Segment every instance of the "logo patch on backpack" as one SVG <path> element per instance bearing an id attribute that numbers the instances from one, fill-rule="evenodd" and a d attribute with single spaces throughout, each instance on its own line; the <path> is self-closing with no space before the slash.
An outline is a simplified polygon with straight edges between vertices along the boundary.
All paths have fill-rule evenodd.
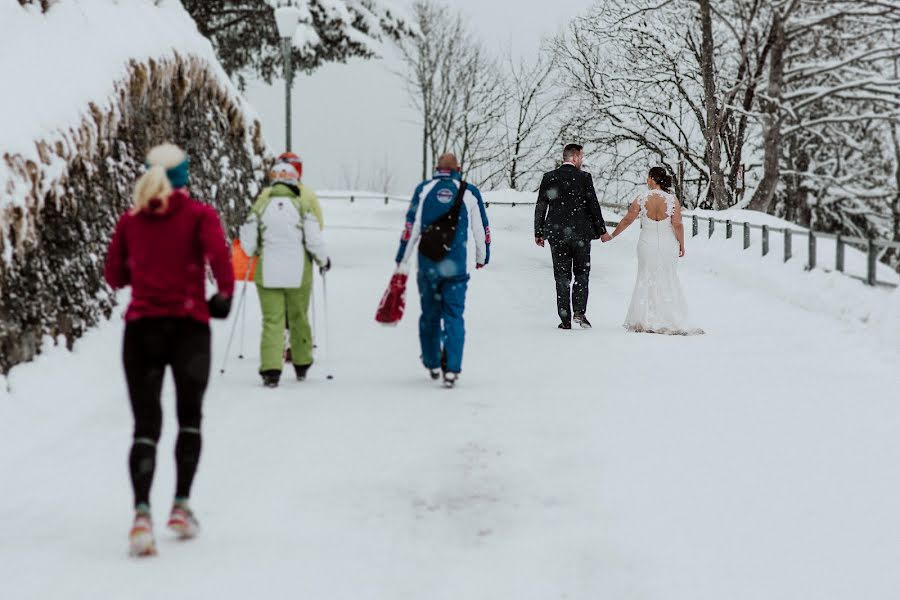
<path id="1" fill-rule="evenodd" d="M 438 201 L 444 204 L 450 203 L 454 198 L 454 193 L 449 189 L 443 189 L 437 192 L 437 197 Z"/>

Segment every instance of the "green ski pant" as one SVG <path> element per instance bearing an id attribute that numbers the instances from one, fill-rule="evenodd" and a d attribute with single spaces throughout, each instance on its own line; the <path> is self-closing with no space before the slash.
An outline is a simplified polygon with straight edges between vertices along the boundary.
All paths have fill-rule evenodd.
<path id="1" fill-rule="evenodd" d="M 312 268 L 306 270 L 302 287 L 298 288 L 267 288 L 257 284 L 257 288 L 262 312 L 262 329 L 260 355 L 261 359 L 260 371 L 282 371 L 284 359 L 284 334 L 286 319 L 290 334 L 290 344 L 292 359 L 294 364 L 303 366 L 313 364 L 313 347 L 311 327 L 308 316 L 312 286 Z"/>

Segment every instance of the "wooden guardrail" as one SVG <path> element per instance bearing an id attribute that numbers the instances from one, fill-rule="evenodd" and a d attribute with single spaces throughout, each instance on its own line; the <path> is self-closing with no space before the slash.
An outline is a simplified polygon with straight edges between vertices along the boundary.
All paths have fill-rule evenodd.
<path id="1" fill-rule="evenodd" d="M 896 287 L 895 283 L 879 281 L 877 276 L 880 252 L 889 248 L 900 249 L 900 243 L 877 239 L 846 236 L 810 230 L 801 230 L 788 227 L 778 227 L 693 215 L 688 215 L 692 222 L 692 236 L 699 236 L 699 221 L 708 221 L 708 237 L 713 237 L 717 223 L 725 225 L 725 239 L 732 239 L 735 225 L 742 229 L 743 249 L 749 249 L 751 245 L 751 229 L 761 230 L 761 256 L 769 255 L 771 248 L 771 237 L 773 233 L 782 235 L 783 259 L 787 263 L 793 256 L 793 237 L 805 238 L 808 246 L 808 255 L 806 269 L 811 270 L 818 267 L 817 241 L 823 239 L 835 240 L 834 268 L 837 271 L 862 280 L 870 286 L 880 285 Z M 866 275 L 862 277 L 845 272 L 845 251 L 848 244 L 864 249 L 866 256 Z"/>

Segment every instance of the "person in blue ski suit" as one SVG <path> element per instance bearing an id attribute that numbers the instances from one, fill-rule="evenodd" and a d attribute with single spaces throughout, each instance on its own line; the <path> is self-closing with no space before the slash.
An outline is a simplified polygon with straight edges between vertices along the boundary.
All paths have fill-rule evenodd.
<path id="1" fill-rule="evenodd" d="M 419 253 L 417 279 L 422 311 L 419 323 L 420 340 L 423 363 L 433 379 L 438 379 L 442 370 L 445 385 L 452 388 L 461 373 L 465 333 L 464 320 L 465 300 L 469 278 L 467 248 L 470 231 L 474 241 L 476 269 L 481 269 L 490 262 L 490 229 L 481 193 L 475 185 L 467 184 L 455 234 L 450 250 L 444 260 L 436 262 Z M 416 251 L 422 230 L 450 211 L 454 204 L 461 181 L 460 166 L 454 154 L 445 154 L 439 158 L 437 170 L 432 179 L 424 181 L 416 188 L 407 214 L 405 227 L 396 260 L 399 270 L 405 271 L 412 256 Z"/>

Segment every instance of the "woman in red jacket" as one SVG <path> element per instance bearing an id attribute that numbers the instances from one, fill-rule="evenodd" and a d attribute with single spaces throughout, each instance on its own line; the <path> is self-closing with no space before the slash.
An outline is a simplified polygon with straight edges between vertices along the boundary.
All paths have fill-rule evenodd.
<path id="1" fill-rule="evenodd" d="M 166 367 L 171 367 L 176 388 L 179 431 L 175 449 L 177 476 L 175 499 L 168 524 L 182 539 L 195 536 L 199 526 L 187 503 L 201 450 L 202 399 L 208 382 L 210 366 L 210 340 L 209 317 L 226 318 L 230 310 L 234 279 L 227 243 L 216 210 L 191 198 L 188 192 L 188 161 L 184 152 L 173 144 L 155 147 L 147 156 L 148 170 L 136 184 L 133 208 L 121 217 L 109 247 L 104 276 L 112 288 L 131 286 L 131 301 L 127 309 L 123 349 L 123 361 L 134 418 L 134 436 L 129 459 L 136 514 L 129 538 L 131 554 L 141 556 L 156 554 L 150 511 L 150 490 L 155 468 L 156 446 L 161 434 L 162 414 L 160 394 Z M 208 263 L 218 284 L 218 293 L 206 301 L 205 272 Z"/>

